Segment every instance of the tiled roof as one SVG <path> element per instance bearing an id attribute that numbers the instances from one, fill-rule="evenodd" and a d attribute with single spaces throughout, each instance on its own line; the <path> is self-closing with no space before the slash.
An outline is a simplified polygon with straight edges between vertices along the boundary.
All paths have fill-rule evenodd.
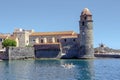
<path id="1" fill-rule="evenodd" d="M 30 35 L 31 36 L 55 36 L 60 35 L 61 36 L 70 35 L 74 35 L 78 34 L 73 31 L 62 31 L 60 32 L 35 32 Z"/>
<path id="2" fill-rule="evenodd" d="M 16 37 L 12 36 L 11 36 L 9 37 L 8 38 L 8 39 L 15 40 L 16 40 Z"/>
<path id="3" fill-rule="evenodd" d="M 76 35 L 72 35 L 74 36 L 63 36 L 60 38 L 78 38 L 78 36 Z"/>
<path id="4" fill-rule="evenodd" d="M 6 39 L 7 36 L 1 35 L 0 33 L 0 38 L 5 39 Z"/>
<path id="5" fill-rule="evenodd" d="M 10 39 L 15 40 L 17 38 L 13 36 L 9 36 L 1 35 L 0 33 L 0 38 L 5 39 Z"/>
<path id="6" fill-rule="evenodd" d="M 33 44 L 36 45 L 54 45 L 57 44 L 55 45 L 59 44 L 61 44 L 57 42 L 55 43 L 45 43 Z"/>

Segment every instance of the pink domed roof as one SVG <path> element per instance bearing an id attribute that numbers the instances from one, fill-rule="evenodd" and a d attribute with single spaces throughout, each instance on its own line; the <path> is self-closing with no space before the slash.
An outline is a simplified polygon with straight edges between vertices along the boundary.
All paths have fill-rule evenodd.
<path id="1" fill-rule="evenodd" d="M 88 8 L 84 8 L 81 14 L 82 15 L 92 15 Z"/>

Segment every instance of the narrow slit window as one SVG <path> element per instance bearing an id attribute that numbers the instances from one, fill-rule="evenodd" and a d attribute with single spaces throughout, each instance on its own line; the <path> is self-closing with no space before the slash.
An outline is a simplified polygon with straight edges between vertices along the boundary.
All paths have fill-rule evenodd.
<path id="1" fill-rule="evenodd" d="M 84 19 L 86 20 L 87 18 L 85 15 Z"/>
<path id="2" fill-rule="evenodd" d="M 86 25 L 84 24 L 86 23 L 82 22 L 82 26 Z"/>

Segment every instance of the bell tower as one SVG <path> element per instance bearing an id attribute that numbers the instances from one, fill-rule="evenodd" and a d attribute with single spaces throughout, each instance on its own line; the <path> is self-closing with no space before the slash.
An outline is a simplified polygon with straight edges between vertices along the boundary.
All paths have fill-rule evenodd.
<path id="1" fill-rule="evenodd" d="M 80 33 L 80 49 L 79 58 L 94 58 L 94 54 L 93 41 L 93 24 L 92 15 L 88 8 L 84 8 L 81 14 L 79 23 Z"/>

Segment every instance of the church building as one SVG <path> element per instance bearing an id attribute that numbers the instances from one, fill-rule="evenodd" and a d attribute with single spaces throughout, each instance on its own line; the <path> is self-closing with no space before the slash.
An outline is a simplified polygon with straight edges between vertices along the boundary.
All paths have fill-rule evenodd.
<path id="1" fill-rule="evenodd" d="M 15 29 L 12 36 L 16 37 L 18 39 L 17 44 L 18 42 L 18 47 L 24 47 L 28 46 L 36 48 L 35 49 L 35 56 L 38 58 L 94 58 L 93 40 L 93 24 L 92 15 L 88 8 L 86 8 L 81 12 L 79 24 L 79 29 L 80 33 L 77 33 L 73 31 L 67 31 L 51 32 L 36 32 L 33 30 L 27 30 L 19 29 Z"/>

